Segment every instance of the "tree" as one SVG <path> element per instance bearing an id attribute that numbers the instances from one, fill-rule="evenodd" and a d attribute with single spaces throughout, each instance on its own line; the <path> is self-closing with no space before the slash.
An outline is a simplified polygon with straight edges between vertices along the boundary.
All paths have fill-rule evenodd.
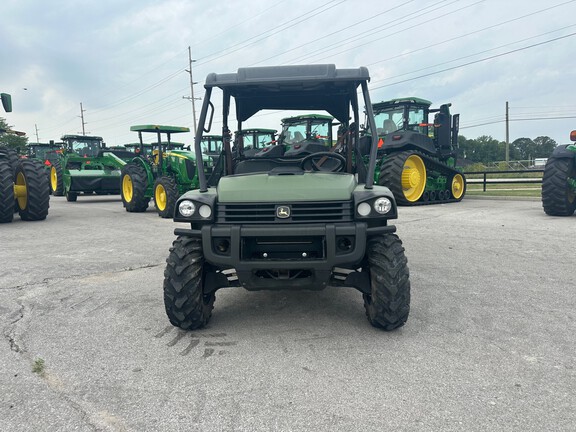
<path id="1" fill-rule="evenodd" d="M 549 157 L 552 153 L 554 149 L 557 145 L 556 141 L 546 136 L 541 136 L 534 139 L 534 143 L 536 144 L 536 151 L 533 157 L 536 158 L 542 158 Z"/>
<path id="2" fill-rule="evenodd" d="M 7 147 L 15 149 L 18 153 L 22 154 L 26 153 L 26 147 L 28 140 L 26 136 L 18 132 L 18 133 L 12 130 L 12 126 L 8 125 L 8 124 L 4 118 L 0 117 L 0 130 L 7 131 L 6 133 L 2 132 L 0 134 L 0 147 Z"/>

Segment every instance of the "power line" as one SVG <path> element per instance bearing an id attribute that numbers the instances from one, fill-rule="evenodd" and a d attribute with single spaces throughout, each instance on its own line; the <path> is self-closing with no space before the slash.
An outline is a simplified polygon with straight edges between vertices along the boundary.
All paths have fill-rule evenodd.
<path id="1" fill-rule="evenodd" d="M 420 75 L 416 77 L 410 78 L 392 83 L 379 86 L 375 87 L 371 87 L 371 90 L 374 90 L 392 86 L 403 83 L 430 76 L 439 74 L 444 72 L 461 68 L 467 66 L 483 62 L 507 55 L 525 50 L 550 43 L 576 35 L 576 32 L 531 45 L 513 50 L 491 56 L 471 62 L 466 63 L 426 74 Z"/>

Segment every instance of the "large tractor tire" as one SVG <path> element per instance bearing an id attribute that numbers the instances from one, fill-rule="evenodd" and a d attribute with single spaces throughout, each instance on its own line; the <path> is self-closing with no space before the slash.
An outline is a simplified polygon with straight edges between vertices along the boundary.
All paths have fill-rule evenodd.
<path id="1" fill-rule="evenodd" d="M 389 331 L 403 326 L 407 321 L 410 309 L 410 290 L 409 271 L 401 240 L 394 234 L 387 234 L 371 238 L 368 242 L 366 256 L 366 261 L 371 283 L 371 295 L 363 294 L 364 304 L 368 320 L 373 326 Z"/>
<path id="2" fill-rule="evenodd" d="M 178 188 L 174 179 L 168 176 L 162 176 L 157 179 L 154 185 L 154 202 L 159 216 L 163 218 L 172 218 L 174 215 L 174 210 L 178 196 L 179 198 Z"/>
<path id="3" fill-rule="evenodd" d="M 53 196 L 64 196 L 63 171 L 61 165 L 59 161 L 54 161 L 50 169 L 50 188 Z"/>
<path id="4" fill-rule="evenodd" d="M 16 203 L 21 219 L 27 221 L 35 221 L 44 220 L 48 214 L 50 197 L 48 181 L 44 171 L 44 166 L 40 161 L 31 159 L 21 159 L 17 165 L 14 188 Z"/>
<path id="5" fill-rule="evenodd" d="M 164 273 L 164 299 L 166 314 L 173 325 L 186 330 L 197 329 L 206 326 L 211 316 L 215 299 L 215 293 L 203 294 L 204 271 L 205 263 L 202 248 L 201 240 L 184 236 L 180 236 L 173 242 Z"/>
<path id="6" fill-rule="evenodd" d="M 65 194 L 66 200 L 69 202 L 75 202 L 77 201 L 78 193 L 74 192 L 67 191 Z"/>
<path id="7" fill-rule="evenodd" d="M 0 223 L 7 223 L 12 222 L 13 218 L 15 202 L 14 193 L 14 177 L 10 163 L 8 160 L 0 156 Z"/>
<path id="8" fill-rule="evenodd" d="M 542 203 L 545 213 L 552 216 L 569 216 L 573 214 L 576 209 L 576 195 L 574 190 L 568 182 L 569 178 L 576 179 L 576 156 L 574 157 L 552 158 L 548 159 L 544 172 L 542 183 Z"/>
<path id="9" fill-rule="evenodd" d="M 144 212 L 148 207 L 150 198 L 146 196 L 147 182 L 148 182 L 146 170 L 142 166 L 132 163 L 128 163 L 121 169 L 121 197 L 127 212 Z"/>
<path id="10" fill-rule="evenodd" d="M 387 186 L 390 189 L 399 205 L 413 205 L 422 197 L 426 184 L 426 168 L 423 160 L 417 153 L 409 151 L 406 151 L 395 154 L 391 154 L 387 156 L 381 168 L 378 180 L 379 185 Z"/>
<path id="11" fill-rule="evenodd" d="M 15 174 L 19 159 L 17 152 L 14 149 L 10 148 L 2 147 L 4 148 L 0 148 L 0 158 L 7 160 L 10 167 L 11 168 L 12 176 L 16 175 Z"/>

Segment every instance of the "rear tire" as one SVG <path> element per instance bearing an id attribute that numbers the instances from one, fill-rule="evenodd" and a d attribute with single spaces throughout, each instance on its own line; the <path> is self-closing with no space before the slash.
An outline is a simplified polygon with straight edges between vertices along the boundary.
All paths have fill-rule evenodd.
<path id="1" fill-rule="evenodd" d="M 52 192 L 52 195 L 57 196 L 64 196 L 63 176 L 62 169 L 61 165 L 59 161 L 54 161 L 50 170 L 50 188 Z"/>
<path id="2" fill-rule="evenodd" d="M 48 213 L 50 196 L 48 183 L 43 165 L 40 161 L 32 159 L 21 159 L 16 170 L 15 184 L 16 188 L 25 188 L 24 196 L 16 196 L 16 203 L 21 219 L 27 221 L 35 221 L 44 220 Z"/>
<path id="3" fill-rule="evenodd" d="M 174 215 L 174 210 L 178 196 L 179 198 L 178 188 L 174 179 L 168 176 L 162 176 L 155 181 L 154 188 L 154 202 L 159 216 L 163 218 L 172 218 Z"/>
<path id="4" fill-rule="evenodd" d="M 13 178 L 15 175 L 19 159 L 17 152 L 13 149 L 12 148 L 2 147 L 4 148 L 0 148 L 0 157 L 8 161 L 12 174 Z"/>
<path id="5" fill-rule="evenodd" d="M 121 171 L 121 182 L 120 187 L 123 204 L 127 212 L 144 212 L 148 207 L 150 198 L 146 196 L 146 192 L 148 180 L 146 170 L 141 166 L 133 163 L 129 163 L 124 166 Z"/>
<path id="6" fill-rule="evenodd" d="M 410 309 L 410 290 L 409 271 L 401 240 L 394 234 L 386 234 L 372 238 L 368 241 L 366 257 L 367 270 L 370 276 L 371 286 L 371 295 L 363 294 L 364 304 L 368 320 L 373 326 L 389 331 L 403 326 L 407 321 Z"/>
<path id="7" fill-rule="evenodd" d="M 173 242 L 164 273 L 164 300 L 166 313 L 172 325 L 188 330 L 204 327 L 210 319 L 215 299 L 215 293 L 203 294 L 204 269 L 205 265 L 201 240 L 184 236 L 180 236 Z"/>
<path id="8" fill-rule="evenodd" d="M 14 188 L 14 176 L 10 164 L 8 160 L 0 156 L 0 223 L 7 223 L 12 222 L 15 207 Z"/>
<path id="9" fill-rule="evenodd" d="M 542 182 L 542 203 L 545 213 L 552 216 L 569 216 L 573 214 L 576 209 L 576 195 L 574 191 L 570 186 L 568 182 L 568 178 L 576 178 L 576 155 L 571 158 L 549 158 L 546 164 Z"/>

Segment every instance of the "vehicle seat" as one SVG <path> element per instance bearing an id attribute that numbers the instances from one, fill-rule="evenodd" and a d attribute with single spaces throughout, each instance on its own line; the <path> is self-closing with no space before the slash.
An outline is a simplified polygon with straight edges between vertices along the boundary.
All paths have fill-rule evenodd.
<path id="1" fill-rule="evenodd" d="M 384 131 L 383 132 L 384 134 L 388 134 L 398 130 L 398 129 L 394 121 L 389 119 L 385 119 L 387 120 L 384 120 L 383 127 Z"/>

